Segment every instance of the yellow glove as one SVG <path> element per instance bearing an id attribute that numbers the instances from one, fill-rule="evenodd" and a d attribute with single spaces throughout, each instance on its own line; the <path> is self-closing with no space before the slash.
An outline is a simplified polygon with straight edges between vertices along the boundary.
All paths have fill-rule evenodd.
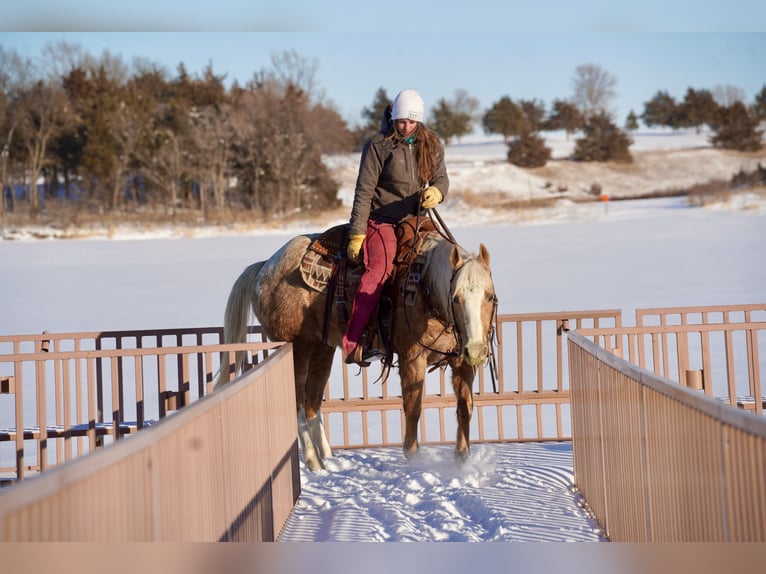
<path id="1" fill-rule="evenodd" d="M 421 204 L 422 208 L 427 209 L 431 209 L 437 206 L 443 199 L 443 195 L 439 189 L 434 186 L 429 186 L 423 193 L 421 199 Z"/>
<path id="2" fill-rule="evenodd" d="M 365 239 L 365 235 L 350 235 L 349 240 L 347 246 L 347 255 L 350 260 L 355 263 L 359 263 L 361 261 L 361 257 L 362 245 Z"/>

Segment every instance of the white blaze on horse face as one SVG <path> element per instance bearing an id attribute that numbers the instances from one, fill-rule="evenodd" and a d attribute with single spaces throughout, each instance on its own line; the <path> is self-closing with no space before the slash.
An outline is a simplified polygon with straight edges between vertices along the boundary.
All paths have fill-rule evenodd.
<path id="1" fill-rule="evenodd" d="M 483 304 L 486 298 L 483 287 L 476 285 L 467 285 L 463 291 L 461 305 L 465 323 L 465 350 L 468 361 L 471 365 L 479 365 L 486 359 L 488 348 L 485 340 L 486 330 L 482 321 Z"/>

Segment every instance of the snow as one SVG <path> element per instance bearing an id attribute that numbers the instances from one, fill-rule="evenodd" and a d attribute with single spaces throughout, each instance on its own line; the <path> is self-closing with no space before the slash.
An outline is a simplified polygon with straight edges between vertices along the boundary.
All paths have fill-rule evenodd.
<path id="1" fill-rule="evenodd" d="M 612 197 L 682 187 L 713 178 L 728 179 L 735 172 L 766 162 L 766 153 L 740 154 L 710 149 L 704 134 L 657 132 L 634 135 L 634 166 L 580 165 L 560 158 L 537 170 L 521 170 L 505 164 L 503 143 L 486 139 L 451 145 L 446 151 L 452 186 L 440 212 L 461 244 L 474 251 L 482 241 L 489 249 L 502 313 L 620 308 L 627 323 L 634 309 L 642 307 L 755 303 L 766 302 L 766 267 L 762 261 L 766 234 L 766 205 L 762 191 L 745 191 L 715 205 L 691 207 L 683 196 L 634 201 L 580 202 L 595 181 Z M 0 334 L 220 325 L 230 285 L 246 265 L 269 255 L 296 232 L 317 231 L 346 218 L 358 157 L 351 155 L 327 159 L 338 177 L 346 207 L 323 220 L 296 220 L 282 227 L 178 230 L 173 228 L 88 230 L 75 241 L 55 240 L 67 234 L 48 228 L 3 229 L 0 244 Z M 406 461 L 398 448 L 338 450 L 322 472 L 301 472 L 302 495 L 283 535 L 283 540 L 342 541 L 600 541 L 603 535 L 583 509 L 573 487 L 571 444 L 474 444 L 470 460 L 461 466 L 452 461 L 452 446 L 424 446 L 417 460 Z M 565 195 L 546 209 L 497 209 L 498 199 Z M 565 158 L 573 142 L 562 135 L 555 142 L 554 157 Z M 479 208 L 482 197 L 492 199 Z"/>
<path id="2" fill-rule="evenodd" d="M 452 446 L 445 445 L 421 447 L 419 458 L 407 462 L 398 449 L 384 448 L 340 451 L 328 462 L 327 469 L 311 474 L 302 473 L 302 494 L 279 539 L 284 542 L 319 541 L 421 542 L 460 541 L 468 542 L 541 541 L 581 542 L 604 540 L 597 524 L 588 518 L 573 490 L 572 453 L 570 443 L 534 444 L 475 445 L 470 459 L 461 466 L 452 461 Z"/>

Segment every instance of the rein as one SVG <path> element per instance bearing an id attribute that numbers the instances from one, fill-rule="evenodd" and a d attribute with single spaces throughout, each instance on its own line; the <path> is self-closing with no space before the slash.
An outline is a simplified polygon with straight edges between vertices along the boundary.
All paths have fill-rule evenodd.
<path id="1" fill-rule="evenodd" d="M 487 362 L 489 366 L 492 383 L 494 392 L 497 393 L 497 384 L 498 372 L 496 355 L 495 351 L 496 343 L 496 323 L 498 304 L 498 300 L 497 296 L 494 292 L 492 296 L 493 305 L 493 309 L 490 329 L 488 335 L 488 353 Z M 434 216 L 438 222 L 437 229 L 441 236 L 457 246 L 457 241 L 436 209 L 432 208 L 426 211 L 433 222 Z M 452 327 L 455 332 L 455 336 L 458 350 L 461 348 L 461 336 L 459 332 L 455 327 L 453 305 L 454 307 L 454 297 L 452 294 L 452 286 L 450 286 L 450 306 L 451 320 L 445 328 Z M 420 345 L 432 352 L 443 354 L 445 358 L 434 366 L 432 370 L 445 364 L 448 358 L 458 356 L 459 352 L 455 351 L 446 353 L 432 348 L 420 342 Z M 458 268 L 453 275 L 450 282 L 451 285 L 459 270 Z"/>
<path id="2" fill-rule="evenodd" d="M 432 367 L 431 371 L 445 365 L 449 358 L 459 357 L 459 352 L 455 350 L 445 352 L 434 348 L 418 340 L 419 345 L 429 351 L 443 355 L 444 359 Z M 456 341 L 456 349 L 459 349 L 461 345 L 461 339 L 459 330 L 455 328 L 454 321 L 454 317 L 450 317 L 441 333 L 436 336 L 436 341 L 452 327 Z M 437 213 L 436 216 L 440 225 L 435 225 L 438 233 L 453 244 L 457 245 L 455 238 L 449 231 Z M 421 214 L 419 213 L 416 217 L 415 237 L 418 237 L 421 227 Z M 406 307 L 404 309 L 404 315 L 408 328 L 412 329 Z M 414 257 L 408 257 L 409 261 L 405 276 L 409 274 L 410 268 L 415 259 Z M 452 282 L 456 276 L 458 270 L 455 270 L 450 281 L 450 295 L 452 292 Z M 425 298 L 424 302 L 428 311 L 428 292 L 424 291 Z M 411 250 L 412 255 L 417 248 L 417 241 L 414 241 Z M 434 209 L 429 209 L 428 213 L 432 220 L 431 212 L 436 213 Z M 450 304 L 450 314 L 454 315 Z M 444 233 L 440 228 L 440 226 L 444 228 Z M 451 301 L 454 301 L 454 297 L 451 297 Z"/>

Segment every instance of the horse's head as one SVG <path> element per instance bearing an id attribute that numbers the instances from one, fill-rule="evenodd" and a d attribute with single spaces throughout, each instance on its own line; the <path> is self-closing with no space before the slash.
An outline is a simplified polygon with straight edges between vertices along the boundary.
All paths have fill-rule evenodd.
<path id="1" fill-rule="evenodd" d="M 450 262 L 454 272 L 450 288 L 450 300 L 454 322 L 459 334 L 462 347 L 461 352 L 467 362 L 475 367 L 486 360 L 490 351 L 490 334 L 493 326 L 497 305 L 497 299 L 489 266 L 490 257 L 486 247 L 480 243 L 479 255 L 465 257 L 457 246 L 454 246 L 450 254 Z"/>

